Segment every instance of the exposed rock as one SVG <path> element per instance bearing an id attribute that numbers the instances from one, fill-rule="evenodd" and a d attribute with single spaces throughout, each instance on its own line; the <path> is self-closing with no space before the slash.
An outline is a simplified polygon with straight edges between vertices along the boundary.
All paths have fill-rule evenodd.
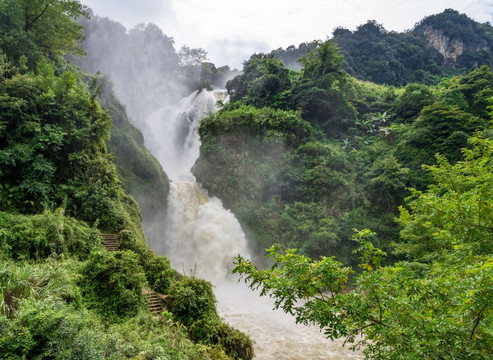
<path id="1" fill-rule="evenodd" d="M 423 30 L 423 33 L 427 40 L 429 46 L 431 46 L 444 56 L 444 60 L 446 64 L 453 65 L 457 63 L 457 57 L 461 55 L 466 51 L 470 51 L 474 52 L 483 50 L 487 51 L 491 50 L 487 43 L 483 38 L 480 42 L 474 43 L 465 43 L 460 39 L 452 39 L 444 34 L 443 31 L 434 29 L 430 26 L 426 26 Z"/>

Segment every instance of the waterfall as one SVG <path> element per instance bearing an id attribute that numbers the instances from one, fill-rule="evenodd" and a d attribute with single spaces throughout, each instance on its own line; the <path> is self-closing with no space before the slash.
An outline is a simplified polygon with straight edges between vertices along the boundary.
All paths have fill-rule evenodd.
<path id="1" fill-rule="evenodd" d="M 176 106 L 168 106 L 151 113 L 146 122 L 148 129 L 147 133 L 146 144 L 153 154 L 161 163 L 167 174 L 173 180 L 178 180 L 185 179 L 194 182 L 195 179 L 190 172 L 190 170 L 199 155 L 200 141 L 197 131 L 200 119 L 207 114 L 217 111 L 216 106 L 217 100 L 226 100 L 227 92 L 222 90 L 208 91 L 194 91 L 187 97 L 182 99 Z"/>
<path id="2" fill-rule="evenodd" d="M 211 281 L 214 285 L 214 291 L 218 300 L 218 312 L 229 323 L 250 336 L 254 343 L 256 358 L 264 360 L 275 359 L 297 360 L 306 359 L 360 359 L 361 356 L 343 348 L 341 341 L 331 342 L 316 328 L 296 324 L 294 318 L 280 310 L 274 311 L 272 299 L 260 297 L 234 278 L 231 274 L 233 258 L 239 254 L 246 258 L 250 257 L 245 236 L 234 214 L 224 208 L 220 200 L 214 197 L 209 197 L 196 181 L 190 170 L 199 155 L 200 140 L 196 131 L 201 118 L 209 113 L 216 111 L 215 105 L 217 100 L 227 101 L 226 91 L 197 91 L 179 102 L 176 107 L 167 107 L 153 112 L 146 123 L 150 137 L 146 139 L 151 152 L 156 156 L 172 180 L 168 201 L 168 220 L 166 226 L 166 241 L 162 244 L 153 244 L 154 249 L 168 257 L 173 267 L 187 275 L 193 274 Z"/>
<path id="3" fill-rule="evenodd" d="M 216 100 L 228 101 L 226 91 L 196 91 L 182 100 L 174 107 L 166 107 L 152 113 L 147 123 L 152 137 L 149 142 L 151 150 L 161 163 L 172 180 L 168 201 L 168 217 L 166 227 L 166 242 L 162 244 L 153 244 L 156 250 L 168 256 L 173 267 L 187 275 L 192 274 L 216 283 L 220 283 L 231 277 L 233 266 L 232 259 L 239 254 L 248 257 L 247 241 L 239 223 L 231 212 L 225 209 L 218 198 L 208 196 L 196 181 L 190 170 L 199 155 L 200 142 L 197 130 L 200 120 L 205 116 L 216 111 Z"/>
<path id="4" fill-rule="evenodd" d="M 216 284 L 220 284 L 231 277 L 233 266 L 232 259 L 239 254 L 248 255 L 245 236 L 238 222 L 232 213 L 224 209 L 220 200 L 216 198 L 208 198 L 196 182 L 172 182 L 168 203 L 168 241 L 164 248 L 165 253 L 168 254 L 172 265 L 175 269 L 182 270 L 187 274 L 191 272 Z"/>

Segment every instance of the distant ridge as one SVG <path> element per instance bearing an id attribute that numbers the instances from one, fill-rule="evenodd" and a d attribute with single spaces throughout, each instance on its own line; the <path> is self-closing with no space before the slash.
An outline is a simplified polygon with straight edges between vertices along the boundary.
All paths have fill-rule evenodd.
<path id="1" fill-rule="evenodd" d="M 493 28 L 490 23 L 481 24 L 452 9 L 446 9 L 444 12 L 426 17 L 415 25 L 411 31 L 402 32 L 386 31 L 382 25 L 373 20 L 361 25 L 354 32 L 341 27 L 334 30 L 333 37 L 344 57 L 343 69 L 356 78 L 381 84 L 401 86 L 411 82 L 430 84 L 439 82 L 442 77 L 466 73 L 483 65 L 493 67 Z M 296 60 L 315 46 L 315 41 L 272 51 L 271 55 L 282 60 L 288 68 L 301 69 L 300 65 Z"/>

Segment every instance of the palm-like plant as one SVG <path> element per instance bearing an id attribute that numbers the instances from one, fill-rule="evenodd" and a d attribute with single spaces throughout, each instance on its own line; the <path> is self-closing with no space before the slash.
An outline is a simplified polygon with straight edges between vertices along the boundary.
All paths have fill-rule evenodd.
<path id="1" fill-rule="evenodd" d="M 50 279 L 49 272 L 39 266 L 28 264 L 17 265 L 9 262 L 0 265 L 0 313 L 5 315 L 10 318 L 17 308 L 21 300 L 31 297 L 38 297 L 48 285 L 49 288 Z"/>

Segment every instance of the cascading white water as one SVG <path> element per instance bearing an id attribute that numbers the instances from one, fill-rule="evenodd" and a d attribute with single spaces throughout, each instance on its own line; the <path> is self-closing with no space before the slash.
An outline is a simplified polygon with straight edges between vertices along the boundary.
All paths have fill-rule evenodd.
<path id="1" fill-rule="evenodd" d="M 217 99 L 226 100 L 224 91 L 206 92 L 208 91 L 195 92 L 183 100 L 174 108 L 165 108 L 153 113 L 147 122 L 152 138 L 148 140 L 152 152 L 157 157 L 172 180 L 168 202 L 168 218 L 165 244 L 154 244 L 155 249 L 168 256 L 174 268 L 187 274 L 193 273 L 214 283 L 219 313 L 227 322 L 248 334 L 254 342 L 256 358 L 264 360 L 275 359 L 297 360 L 306 359 L 360 359 L 360 356 L 341 346 L 341 342 L 329 342 L 317 328 L 297 325 L 292 317 L 279 311 L 273 311 L 273 302 L 267 298 L 262 298 L 232 277 L 233 259 L 238 254 L 249 258 L 246 238 L 237 220 L 231 212 L 223 208 L 221 201 L 215 197 L 210 198 L 196 182 L 190 170 L 199 154 L 200 142 L 196 131 L 201 118 L 208 113 L 214 112 Z"/>
<path id="2" fill-rule="evenodd" d="M 173 267 L 178 270 L 182 269 L 186 273 L 191 272 L 214 283 L 219 284 L 230 278 L 233 267 L 232 259 L 239 254 L 248 255 L 245 236 L 238 222 L 232 213 L 224 209 L 219 199 L 207 197 L 197 183 L 189 182 L 172 182 L 168 203 L 168 240 L 164 249 L 170 260 Z"/>
<path id="3" fill-rule="evenodd" d="M 208 197 L 189 170 L 199 155 L 200 142 L 197 131 L 200 119 L 209 113 L 216 112 L 216 100 L 226 100 L 226 91 L 196 91 L 186 98 L 182 99 L 175 108 L 167 107 L 152 113 L 148 122 L 152 137 L 150 140 L 151 150 L 161 163 L 172 180 L 168 201 L 168 214 L 166 234 L 167 241 L 162 244 L 155 244 L 156 249 L 168 256 L 174 268 L 187 274 L 191 273 L 216 283 L 221 282 L 229 277 L 233 266 L 232 260 L 238 253 L 248 257 L 247 242 L 240 225 L 232 213 L 224 208 L 220 200 L 214 197 Z"/>
<path id="4" fill-rule="evenodd" d="M 187 97 L 182 99 L 176 106 L 168 106 L 151 113 L 146 122 L 148 128 L 146 141 L 148 147 L 156 158 L 160 161 L 167 174 L 173 180 L 185 179 L 195 181 L 195 178 L 191 175 L 190 170 L 199 155 L 200 144 L 200 140 L 197 133 L 197 129 L 200 119 L 207 114 L 215 112 L 217 100 L 225 100 L 227 95 L 226 91 L 196 91 Z"/>

